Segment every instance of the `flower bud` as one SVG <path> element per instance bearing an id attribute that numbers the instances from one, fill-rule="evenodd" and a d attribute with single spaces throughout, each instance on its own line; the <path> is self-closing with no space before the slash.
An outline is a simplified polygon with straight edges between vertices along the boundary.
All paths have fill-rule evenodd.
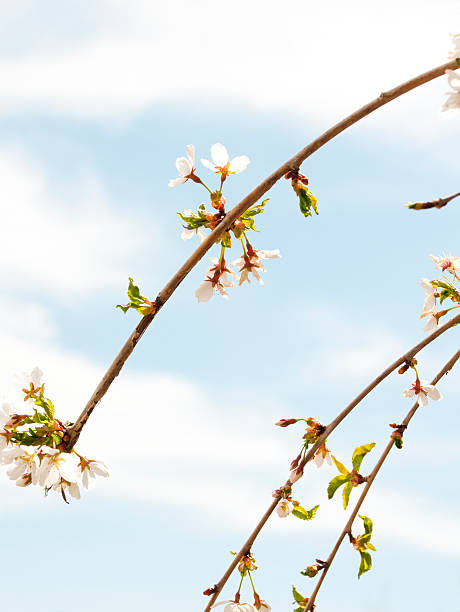
<path id="1" fill-rule="evenodd" d="M 294 419 L 290 418 L 292 419 L 282 419 L 274 424 L 281 427 L 286 427 L 295 423 L 300 419 Z"/>

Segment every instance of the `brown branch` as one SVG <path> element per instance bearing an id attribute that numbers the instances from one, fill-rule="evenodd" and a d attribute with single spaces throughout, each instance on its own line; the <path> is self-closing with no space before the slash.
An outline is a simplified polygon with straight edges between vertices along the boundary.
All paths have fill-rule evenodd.
<path id="1" fill-rule="evenodd" d="M 452 200 L 460 196 L 460 192 L 459 192 L 447 197 L 425 202 L 417 202 L 407 205 L 408 209 L 418 210 L 422 210 L 426 209 L 435 208 L 439 209 L 445 206 Z"/>
<path id="2" fill-rule="evenodd" d="M 234 207 L 230 210 L 222 221 L 206 238 L 159 293 L 156 302 L 157 309 L 155 314 L 144 316 L 123 346 L 121 350 L 105 374 L 74 425 L 69 431 L 69 439 L 67 443 L 67 450 L 71 450 L 77 441 L 82 430 L 90 415 L 107 391 L 113 381 L 119 373 L 145 331 L 161 308 L 188 274 L 192 270 L 219 238 L 233 223 L 242 214 L 265 194 L 289 169 L 298 169 L 303 161 L 324 145 L 346 129 L 382 106 L 402 95 L 444 74 L 447 69 L 454 69 L 458 68 L 455 59 L 418 76 L 386 92 L 381 93 L 377 98 L 359 109 L 335 125 L 305 147 L 282 165 L 263 181 Z"/>
<path id="3" fill-rule="evenodd" d="M 367 482 L 357 503 L 330 554 L 316 586 L 309 599 L 305 612 L 312 610 L 317 594 L 341 544 L 346 535 L 350 533 L 354 521 L 379 471 L 394 445 L 393 440 L 390 440 L 368 478 Z M 450 371 L 460 357 L 460 349 L 454 355 L 434 378 L 431 382 L 432 385 L 436 385 L 442 377 Z M 416 402 L 400 425 L 405 429 L 408 425 L 418 408 L 418 402 Z"/>
<path id="4" fill-rule="evenodd" d="M 304 457 L 307 462 L 311 460 L 318 449 L 325 441 L 327 437 L 331 434 L 346 417 L 362 400 L 390 374 L 402 365 L 411 361 L 417 353 L 443 333 L 453 326 L 460 322 L 460 314 L 459 314 L 419 343 L 403 355 L 389 366 L 352 400 L 344 409 L 327 427 L 316 443 L 310 449 Z M 261 530 L 276 507 L 279 500 L 274 500 L 269 507 L 259 522 L 238 553 L 233 559 L 225 573 L 216 585 L 216 590 L 212 595 L 204 611 L 208 612 L 222 590 L 228 579 L 247 550 L 251 549 L 253 544 Z M 290 480 L 288 480 L 285 486 L 291 486 Z"/>

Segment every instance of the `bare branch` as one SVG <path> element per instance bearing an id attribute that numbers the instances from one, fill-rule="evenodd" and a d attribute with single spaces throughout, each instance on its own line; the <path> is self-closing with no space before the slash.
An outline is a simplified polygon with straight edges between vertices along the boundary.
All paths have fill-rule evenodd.
<path id="1" fill-rule="evenodd" d="M 460 314 L 459 314 L 408 351 L 384 370 L 347 405 L 344 409 L 327 427 L 316 443 L 310 449 L 304 457 L 307 462 L 311 460 L 318 449 L 345 418 L 362 400 L 388 376 L 403 364 L 410 363 L 416 354 L 440 335 L 456 324 L 460 322 Z M 271 504 L 254 530 L 243 545 L 240 551 L 234 558 L 226 571 L 220 580 L 216 584 L 216 590 L 212 595 L 204 611 L 208 612 L 213 604 L 216 600 L 230 576 L 247 550 L 251 549 L 253 544 L 261 530 L 276 507 L 279 500 L 274 500 Z M 292 485 L 288 479 L 286 486 Z"/>
<path id="2" fill-rule="evenodd" d="M 450 196 L 444 198 L 440 198 L 436 200 L 423 202 L 417 202 L 407 205 L 408 209 L 419 210 L 423 210 L 433 208 L 439 209 L 445 206 L 452 200 L 460 195 L 460 191 Z"/>
<path id="3" fill-rule="evenodd" d="M 379 471 L 394 445 L 393 440 L 390 440 L 379 459 L 370 475 L 358 501 L 330 554 L 316 586 L 309 599 L 305 612 L 312 610 L 317 594 L 341 544 L 346 535 L 350 533 L 354 521 L 374 481 Z M 436 385 L 442 377 L 450 371 L 460 357 L 460 349 L 445 365 L 432 381 L 431 384 Z M 405 430 L 418 408 L 418 402 L 416 402 L 406 416 L 401 425 Z"/>
<path id="4" fill-rule="evenodd" d="M 381 93 L 377 98 L 359 109 L 335 125 L 305 147 L 282 165 L 263 181 L 234 207 L 230 210 L 222 221 L 206 238 L 159 293 L 155 302 L 157 307 L 155 314 L 144 316 L 123 346 L 121 350 L 105 374 L 74 425 L 68 432 L 67 450 L 71 450 L 77 441 L 82 429 L 96 406 L 105 394 L 136 346 L 145 331 L 161 308 L 188 274 L 236 219 L 258 200 L 289 170 L 299 168 L 303 161 L 324 145 L 346 129 L 382 106 L 402 95 L 444 74 L 447 69 L 457 69 L 457 61 L 453 60 L 418 76 L 386 92 Z"/>

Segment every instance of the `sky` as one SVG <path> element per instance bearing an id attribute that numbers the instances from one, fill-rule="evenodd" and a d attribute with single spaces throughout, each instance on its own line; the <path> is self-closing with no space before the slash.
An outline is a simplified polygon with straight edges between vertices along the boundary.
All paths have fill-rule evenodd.
<path id="1" fill-rule="evenodd" d="M 419 213 L 406 209 L 406 202 L 432 199 L 458 192 L 459 113 L 440 113 L 449 84 L 442 77 L 385 106 L 322 148 L 301 167 L 318 199 L 319 217 L 304 219 L 287 181 L 274 186 L 253 242 L 258 249 L 280 249 L 282 259 L 267 261 L 264 284 L 229 288 L 230 299 L 198 304 L 194 294 L 209 264 L 204 260 L 193 270 L 159 314 L 84 429 L 77 447 L 81 453 L 109 464 L 111 476 L 70 506 L 36 488 L 20 489 L 0 474 L 3 555 L 0 562 L 2 602 L 20 612 L 51 612 L 204 609 L 203 589 L 214 585 L 272 500 L 271 492 L 286 481 L 290 462 L 297 454 L 303 428 L 275 428 L 278 419 L 311 416 L 326 424 L 382 369 L 423 338 L 421 277 L 436 278 L 430 254 L 459 253 L 458 204 Z M 199 243 L 181 240 L 178 212 L 206 201 L 206 192 L 191 182 L 168 190 L 168 181 L 176 177 L 175 160 L 194 142 L 198 158 L 209 158 L 211 144 L 223 142 L 232 156 L 249 155 L 249 169 L 225 182 L 227 204 L 235 204 L 267 175 L 332 124 L 387 89 L 448 60 L 451 33 L 460 31 L 460 3 L 434 1 L 322 3 L 299 1 L 214 3 L 207 1 L 164 3 L 139 0 L 50 1 L 17 0 L 0 6 L 0 389 L 7 395 L 16 374 L 39 366 L 60 420 L 75 419 L 140 317 L 134 311 L 124 314 L 114 306 L 125 301 L 129 275 L 153 298 Z M 374 520 L 373 570 L 357 581 L 359 555 L 344 543 L 317 599 L 318 612 L 460 609 L 459 495 L 455 483 L 460 453 L 457 438 L 460 373 L 455 369 L 439 386 L 444 399 L 418 412 L 406 434 L 403 450 L 391 453 L 361 511 Z M 347 518 L 339 499 L 327 500 L 326 488 L 336 468 L 309 466 L 294 495 L 308 508 L 320 503 L 317 519 L 309 523 L 273 516 L 254 545 L 256 587 L 274 610 L 291 610 L 291 584 L 307 596 L 316 583 L 298 573 L 317 557 L 326 558 Z M 356 409 L 327 441 L 333 452 L 346 466 L 355 447 L 372 441 L 378 444 L 362 465 L 370 471 L 388 439 L 390 422 L 400 422 L 412 404 L 401 395 L 413 378 L 393 374 Z M 420 354 L 420 375 L 429 380 L 459 347 L 456 326 Z M 202 179 L 217 187 L 215 176 L 197 162 Z M 223 592 L 224 599 L 232 597 L 238 585 L 234 575 Z"/>

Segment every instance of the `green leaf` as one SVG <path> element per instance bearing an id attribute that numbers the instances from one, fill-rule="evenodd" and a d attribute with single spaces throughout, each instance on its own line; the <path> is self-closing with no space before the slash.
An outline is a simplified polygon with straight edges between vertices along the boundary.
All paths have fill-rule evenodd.
<path id="1" fill-rule="evenodd" d="M 314 506 L 311 510 L 307 510 L 301 506 L 297 506 L 293 509 L 292 514 L 298 518 L 303 520 L 307 520 L 308 521 L 313 519 L 314 518 L 319 507 L 319 505 Z"/>
<path id="2" fill-rule="evenodd" d="M 371 550 L 376 551 L 376 549 L 369 541 L 367 544 L 367 548 Z"/>
<path id="3" fill-rule="evenodd" d="M 362 574 L 370 570 L 372 566 L 372 559 L 370 554 L 366 552 L 360 551 L 361 559 L 360 567 L 359 568 L 358 579 L 360 578 Z"/>
<path id="4" fill-rule="evenodd" d="M 364 524 L 365 533 L 368 534 L 372 534 L 373 528 L 373 524 L 371 519 L 363 515 L 358 515 L 360 519 L 361 518 L 363 520 Z"/>
<path id="5" fill-rule="evenodd" d="M 456 62 L 459 67 L 460 65 L 460 58 L 456 58 Z"/>
<path id="6" fill-rule="evenodd" d="M 348 505 L 349 501 L 350 494 L 353 488 L 352 482 L 348 482 L 344 489 L 342 493 L 343 499 L 344 509 L 346 509 Z"/>
<path id="7" fill-rule="evenodd" d="M 120 305 L 116 305 L 116 308 L 120 308 L 125 314 L 131 307 L 131 305 L 130 304 L 124 305 L 118 304 Z"/>
<path id="8" fill-rule="evenodd" d="M 305 601 L 305 597 L 300 594 L 296 589 L 294 585 L 293 584 L 292 589 L 293 597 L 297 603 L 304 603 Z"/>
<path id="9" fill-rule="evenodd" d="M 332 498 L 338 488 L 344 484 L 349 481 L 349 477 L 345 475 L 339 475 L 331 480 L 327 489 L 328 497 L 330 500 Z"/>
<path id="10" fill-rule="evenodd" d="M 254 223 L 254 219 L 251 218 L 247 219 L 242 218 L 241 220 L 247 229 L 250 229 L 256 232 L 260 231 L 256 229 Z"/>
<path id="11" fill-rule="evenodd" d="M 360 467 L 363 460 L 364 456 L 374 448 L 375 443 L 370 443 L 365 445 L 357 447 L 354 452 L 352 458 L 353 469 L 359 472 Z"/>
<path id="12" fill-rule="evenodd" d="M 312 209 L 318 216 L 317 200 L 313 194 L 305 187 L 298 192 L 300 210 L 305 217 L 313 216 L 312 213 Z"/>
<path id="13" fill-rule="evenodd" d="M 261 204 L 258 204 L 248 209 L 241 217 L 241 219 L 246 219 L 253 216 L 263 213 L 265 208 L 266 203 L 269 201 L 269 197 L 261 202 Z"/>
<path id="14" fill-rule="evenodd" d="M 140 291 L 138 286 L 134 284 L 133 280 L 130 276 L 129 279 L 129 284 L 127 294 L 128 292 L 128 297 L 132 300 L 140 299 L 141 298 Z"/>
<path id="15" fill-rule="evenodd" d="M 349 474 L 349 470 L 340 462 L 332 455 L 331 454 L 332 459 L 335 464 L 337 468 L 342 474 L 347 475 Z"/>
<path id="16" fill-rule="evenodd" d="M 230 233 L 227 230 L 222 236 L 221 241 L 221 245 L 225 247 L 226 248 L 231 248 L 232 245 Z"/>

